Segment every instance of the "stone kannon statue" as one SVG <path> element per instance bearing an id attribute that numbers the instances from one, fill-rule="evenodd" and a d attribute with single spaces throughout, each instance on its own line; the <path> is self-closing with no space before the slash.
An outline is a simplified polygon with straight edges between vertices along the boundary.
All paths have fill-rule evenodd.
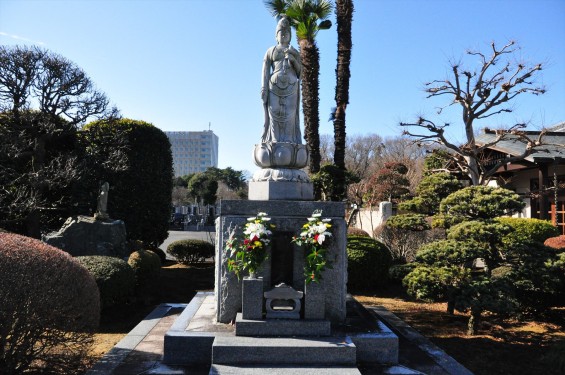
<path id="1" fill-rule="evenodd" d="M 261 95 L 265 111 L 265 121 L 262 142 L 282 142 L 301 143 L 300 123 L 299 118 L 300 89 L 299 80 L 302 68 L 300 56 L 297 50 L 290 46 L 291 32 L 289 21 L 284 17 L 277 25 L 275 37 L 278 43 L 266 52 L 263 63 Z"/>
<path id="2" fill-rule="evenodd" d="M 254 174 L 253 181 L 294 181 L 309 182 L 307 174 L 299 169 L 306 167 L 308 160 L 308 152 L 306 146 L 302 144 L 299 113 L 300 107 L 300 79 L 302 66 L 299 52 L 290 45 L 291 35 L 291 28 L 289 19 L 283 16 L 277 25 L 275 35 L 278 44 L 268 49 L 263 60 L 261 96 L 264 105 L 265 119 L 261 143 L 256 145 L 254 151 L 254 161 L 261 169 Z"/>
<path id="3" fill-rule="evenodd" d="M 108 194 L 109 190 L 109 184 L 108 182 L 104 182 L 101 186 L 100 191 L 98 198 L 97 211 L 95 215 L 96 220 L 97 219 L 107 219 L 110 217 L 109 216 L 107 212 Z"/>

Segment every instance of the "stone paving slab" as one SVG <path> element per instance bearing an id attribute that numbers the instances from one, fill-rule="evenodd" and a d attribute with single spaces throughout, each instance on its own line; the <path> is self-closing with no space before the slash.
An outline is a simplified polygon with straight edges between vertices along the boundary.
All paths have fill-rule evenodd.
<path id="1" fill-rule="evenodd" d="M 338 367 L 314 366 L 310 367 L 304 366 L 251 366 L 250 365 L 242 366 L 212 365 L 209 375 L 282 375 L 362 375 L 356 367 Z"/>
<path id="2" fill-rule="evenodd" d="M 291 337 L 279 338 L 235 337 L 217 336 L 212 347 L 212 364 L 296 364 L 345 365 L 356 365 L 356 348 L 349 337 L 289 338 Z"/>
<path id="3" fill-rule="evenodd" d="M 329 336 L 331 333 L 331 323 L 326 320 L 304 320 L 282 319 L 253 320 L 243 319 L 242 314 L 238 313 L 236 317 L 236 336 L 283 336 L 287 337 L 292 336 Z"/>

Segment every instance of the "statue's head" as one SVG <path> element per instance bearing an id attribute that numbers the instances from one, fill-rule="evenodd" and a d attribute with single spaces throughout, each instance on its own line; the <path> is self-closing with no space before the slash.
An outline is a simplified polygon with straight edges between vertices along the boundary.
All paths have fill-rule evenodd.
<path id="1" fill-rule="evenodd" d="M 291 31 L 290 22 L 287 16 L 282 16 L 277 25 L 275 35 L 276 40 L 279 42 L 282 40 L 288 43 L 290 42 L 291 35 Z"/>

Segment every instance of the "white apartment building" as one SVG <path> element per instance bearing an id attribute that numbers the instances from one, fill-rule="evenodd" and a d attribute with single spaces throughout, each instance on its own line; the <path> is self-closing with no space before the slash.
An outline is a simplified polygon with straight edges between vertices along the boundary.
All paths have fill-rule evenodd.
<path id="1" fill-rule="evenodd" d="M 218 167 L 218 150 L 219 138 L 210 130 L 206 131 L 173 131 L 165 132 L 171 144 L 171 148 L 173 159 L 173 164 L 175 177 L 183 176 L 188 174 L 206 171 L 207 167 Z"/>

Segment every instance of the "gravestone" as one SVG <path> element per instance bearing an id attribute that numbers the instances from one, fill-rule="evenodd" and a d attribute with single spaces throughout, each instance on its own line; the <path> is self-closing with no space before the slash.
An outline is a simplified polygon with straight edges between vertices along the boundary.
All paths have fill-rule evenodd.
<path id="1" fill-rule="evenodd" d="M 327 253 L 333 267 L 324 271 L 323 278 L 320 282 L 324 302 L 325 318 L 333 322 L 341 322 L 345 317 L 345 310 L 347 274 L 345 204 L 341 202 L 285 201 L 234 201 L 226 200 L 220 202 L 220 210 L 216 225 L 216 250 L 215 289 L 217 322 L 226 323 L 233 321 L 238 311 L 241 311 L 242 284 L 235 275 L 227 269 L 228 253 L 224 250 L 230 233 L 236 226 L 243 228 L 249 217 L 255 216 L 259 212 L 266 212 L 275 226 L 274 232 L 300 234 L 303 225 L 315 210 L 322 210 L 322 216 L 332 219 L 332 237 Z M 269 291 L 274 286 L 272 269 L 280 267 L 272 262 L 282 258 L 272 252 L 285 252 L 284 258 L 291 257 L 292 280 L 287 280 L 287 284 L 296 290 L 304 292 L 304 252 L 302 248 L 289 242 L 270 248 L 268 253 L 269 257 L 257 271 L 257 276 L 262 277 L 264 290 Z"/>

